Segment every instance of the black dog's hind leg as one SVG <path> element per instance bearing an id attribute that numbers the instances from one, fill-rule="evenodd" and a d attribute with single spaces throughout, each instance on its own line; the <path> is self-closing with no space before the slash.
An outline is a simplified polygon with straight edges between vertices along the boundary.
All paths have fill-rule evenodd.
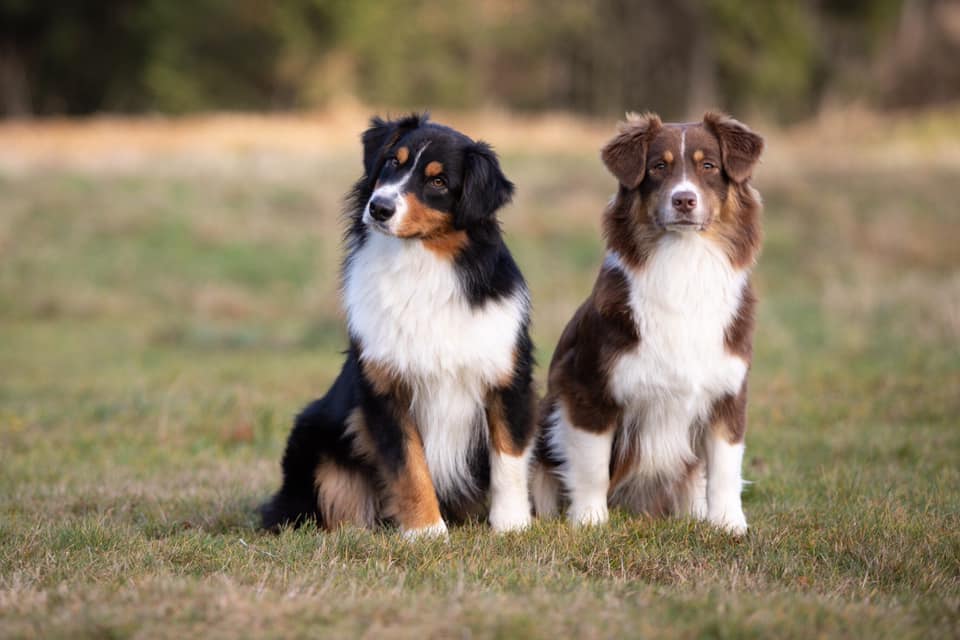
<path id="1" fill-rule="evenodd" d="M 352 437 L 346 434 L 348 416 L 357 408 L 357 393 L 358 369 L 355 354 L 351 351 L 338 377 L 324 398 L 312 402 L 297 417 L 288 440 L 282 463 L 283 481 L 281 489 L 260 508 L 262 527 L 275 531 L 284 525 L 298 526 L 313 519 L 321 527 L 333 524 L 324 522 L 324 511 L 318 501 L 318 468 L 321 462 L 330 461 L 351 468 L 357 461 L 352 449 Z"/>
<path id="2" fill-rule="evenodd" d="M 309 405 L 298 415 L 288 440 L 282 462 L 283 474 L 283 483 L 280 490 L 267 502 L 260 509 L 263 528 L 274 531 L 285 525 L 299 526 L 312 519 L 322 526 L 321 515 L 318 505 L 315 483 L 315 474 L 321 455 L 320 436 L 323 432 L 342 431 L 342 425 L 331 424 L 323 406 L 323 400 L 317 400 Z"/>

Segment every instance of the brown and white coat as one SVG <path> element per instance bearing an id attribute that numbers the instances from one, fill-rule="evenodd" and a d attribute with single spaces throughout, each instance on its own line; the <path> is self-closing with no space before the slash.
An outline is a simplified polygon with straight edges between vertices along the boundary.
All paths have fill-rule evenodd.
<path id="1" fill-rule="evenodd" d="M 631 116 L 602 151 L 603 162 L 619 182 L 618 192 L 605 212 L 603 226 L 608 250 L 593 290 L 563 331 L 551 363 L 547 394 L 540 406 L 541 432 L 533 490 L 536 511 L 547 516 L 567 501 L 570 520 L 582 524 L 605 522 L 610 505 L 653 515 L 686 514 L 707 520 L 737 535 L 748 528 L 741 504 L 741 472 L 746 424 L 747 373 L 750 365 L 755 302 L 749 276 L 760 246 L 760 200 L 748 180 L 763 148 L 762 139 L 740 123 L 722 114 L 707 113 L 701 123 L 665 124 L 655 115 Z"/>

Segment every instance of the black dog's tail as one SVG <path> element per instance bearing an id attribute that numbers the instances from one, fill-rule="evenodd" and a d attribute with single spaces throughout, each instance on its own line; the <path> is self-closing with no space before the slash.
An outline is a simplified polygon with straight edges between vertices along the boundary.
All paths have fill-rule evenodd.
<path id="1" fill-rule="evenodd" d="M 329 448 L 324 441 L 343 429 L 332 424 L 323 400 L 317 400 L 306 407 L 296 418 L 288 440 L 282 462 L 283 482 L 279 491 L 259 509 L 263 528 L 275 532 L 284 526 L 297 527 L 311 520 L 322 526 L 315 484 L 315 474 L 319 461 Z"/>
<path id="2" fill-rule="evenodd" d="M 273 533 L 277 533 L 285 526 L 297 527 L 309 521 L 320 522 L 320 515 L 316 507 L 316 500 L 311 496 L 289 496 L 282 490 L 275 494 L 272 498 L 261 505 L 259 509 L 262 528 Z"/>
<path id="3" fill-rule="evenodd" d="M 323 458 L 344 461 L 351 459 L 350 437 L 345 437 L 345 424 L 347 417 L 357 404 L 356 388 L 359 371 L 355 353 L 351 350 L 340 374 L 324 398 L 312 402 L 296 417 L 283 458 L 283 482 L 279 491 L 260 507 L 261 522 L 264 529 L 277 532 L 283 525 L 296 527 L 311 521 L 324 526 L 318 503 L 318 493 L 315 484 L 318 464 Z"/>

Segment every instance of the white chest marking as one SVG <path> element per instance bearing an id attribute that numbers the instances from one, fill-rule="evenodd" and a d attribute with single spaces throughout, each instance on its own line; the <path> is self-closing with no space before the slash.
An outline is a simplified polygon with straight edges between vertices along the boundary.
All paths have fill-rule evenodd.
<path id="1" fill-rule="evenodd" d="M 349 331 L 362 345 L 362 358 L 385 365 L 413 387 L 412 410 L 418 424 L 432 478 L 441 497 L 470 486 L 469 460 L 477 445 L 487 438 L 483 407 L 486 392 L 512 371 L 518 332 L 527 315 L 530 301 L 525 287 L 510 296 L 472 309 L 462 292 L 453 265 L 424 248 L 420 241 L 399 239 L 371 231 L 364 244 L 351 259 L 345 275 L 343 294 Z"/>
<path id="2" fill-rule="evenodd" d="M 615 253 L 608 254 L 605 268 L 618 268 L 626 274 L 630 283 L 630 306 L 641 338 L 637 348 L 621 355 L 613 365 L 610 378 L 610 393 L 625 409 L 623 428 L 633 433 L 620 441 L 639 445 L 640 465 L 636 472 L 645 477 L 674 477 L 695 460 L 693 427 L 707 417 L 714 400 L 739 391 L 747 371 L 747 362 L 726 352 L 724 331 L 738 311 L 748 277 L 748 271 L 735 269 L 721 249 L 697 233 L 667 233 L 641 270 L 627 268 Z"/>

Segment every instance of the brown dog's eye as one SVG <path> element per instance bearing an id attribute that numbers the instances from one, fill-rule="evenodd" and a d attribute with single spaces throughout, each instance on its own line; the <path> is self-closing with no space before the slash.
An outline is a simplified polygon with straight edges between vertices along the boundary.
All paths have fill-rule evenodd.
<path id="1" fill-rule="evenodd" d="M 666 167 L 666 162 L 662 161 L 660 161 L 655 164 L 653 168 L 657 170 L 664 170 Z"/>
<path id="2" fill-rule="evenodd" d="M 717 167 L 716 166 L 715 164 L 711 162 L 704 162 L 702 167 L 706 170 L 711 170 Z"/>
<path id="3" fill-rule="evenodd" d="M 442 189 L 446 187 L 446 182 L 443 178 L 438 176 L 433 178 L 430 182 L 431 186 L 437 189 Z"/>

